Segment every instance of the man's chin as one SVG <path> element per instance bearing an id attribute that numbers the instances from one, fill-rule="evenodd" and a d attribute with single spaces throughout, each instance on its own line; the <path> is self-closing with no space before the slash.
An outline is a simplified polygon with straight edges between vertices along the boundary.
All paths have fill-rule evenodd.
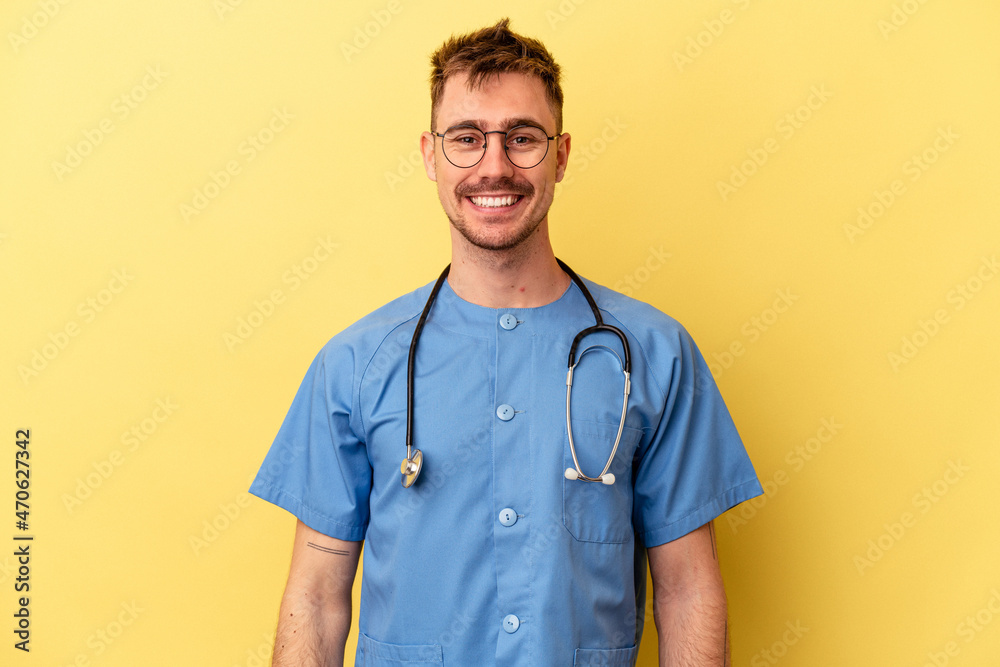
<path id="1" fill-rule="evenodd" d="M 524 226 L 524 223 L 505 225 L 503 220 L 492 223 L 483 220 L 481 225 L 469 225 L 467 220 L 457 221 L 452 220 L 452 224 L 455 228 L 469 244 L 484 251 L 503 252 L 513 250 L 526 243 L 538 229 L 539 224 Z"/>

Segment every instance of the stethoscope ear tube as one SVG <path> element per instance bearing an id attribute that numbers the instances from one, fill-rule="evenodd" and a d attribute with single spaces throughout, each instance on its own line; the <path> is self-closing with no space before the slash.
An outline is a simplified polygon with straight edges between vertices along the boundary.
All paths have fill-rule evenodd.
<path id="1" fill-rule="evenodd" d="M 572 369 L 576 364 L 576 352 L 578 345 L 584 338 L 593 333 L 604 331 L 610 332 L 617 335 L 622 344 L 622 348 L 624 353 L 622 362 L 623 370 L 628 378 L 631 371 L 630 350 L 627 340 L 623 332 L 618 328 L 601 322 L 578 333 L 572 342 L 568 362 L 568 366 Z"/>

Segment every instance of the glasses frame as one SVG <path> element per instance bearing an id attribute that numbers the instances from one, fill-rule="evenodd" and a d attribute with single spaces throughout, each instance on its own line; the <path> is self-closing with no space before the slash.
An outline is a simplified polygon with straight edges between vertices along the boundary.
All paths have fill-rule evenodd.
<path id="1" fill-rule="evenodd" d="M 542 163 L 547 156 L 549 147 L 548 142 L 558 138 L 561 134 L 550 136 L 546 135 L 544 129 L 536 125 L 523 124 L 512 127 L 505 131 L 484 131 L 472 125 L 460 124 L 447 128 L 444 133 L 429 131 L 433 136 L 442 138 L 442 152 L 449 163 L 458 168 L 469 169 L 478 165 L 486 155 L 489 143 L 488 134 L 501 134 L 505 136 L 502 144 L 505 156 L 512 165 L 520 169 L 531 169 Z M 510 157 L 506 140 L 510 133 L 520 129 L 529 127 L 540 130 L 547 139 L 545 152 L 537 162 L 529 167 L 523 167 L 515 163 Z M 467 128 L 476 130 L 484 135 L 484 141 L 482 153 L 476 162 L 468 166 L 461 166 L 452 161 L 444 147 L 443 141 L 446 133 L 457 128 Z"/>

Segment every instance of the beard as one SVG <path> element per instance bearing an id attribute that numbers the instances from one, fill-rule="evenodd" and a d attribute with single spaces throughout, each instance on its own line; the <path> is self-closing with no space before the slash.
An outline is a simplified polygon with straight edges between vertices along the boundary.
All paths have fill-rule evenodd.
<path id="1" fill-rule="evenodd" d="M 547 215 L 551 200 L 551 196 L 532 202 L 532 207 L 521 213 L 521 219 L 515 222 L 509 220 L 506 215 L 487 216 L 482 225 L 472 225 L 460 211 L 465 198 L 485 193 L 498 192 L 520 195 L 521 201 L 535 196 L 535 188 L 530 184 L 517 182 L 506 177 L 490 181 L 484 181 L 473 185 L 463 184 L 455 188 L 456 207 L 454 213 L 448 211 L 446 206 L 445 211 L 452 225 L 466 240 L 469 244 L 481 250 L 498 252 L 509 251 L 521 246 L 536 232 Z"/>

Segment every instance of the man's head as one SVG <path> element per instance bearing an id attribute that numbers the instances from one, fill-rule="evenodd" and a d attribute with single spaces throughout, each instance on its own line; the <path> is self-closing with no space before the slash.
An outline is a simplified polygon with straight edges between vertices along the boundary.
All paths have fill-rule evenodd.
<path id="1" fill-rule="evenodd" d="M 509 28 L 509 19 L 504 18 L 494 25 L 460 36 L 452 36 L 431 57 L 432 70 L 431 77 L 431 129 L 440 131 L 436 124 L 436 116 L 446 82 L 456 74 L 464 73 L 469 88 L 481 86 L 487 79 L 505 73 L 520 73 L 537 77 L 543 84 L 549 104 L 556 122 L 555 133 L 562 133 L 563 92 L 560 83 L 561 69 L 540 41 L 514 33 Z"/>
<path id="2" fill-rule="evenodd" d="M 432 131 L 423 133 L 421 147 L 428 177 L 437 182 L 439 199 L 453 227 L 453 247 L 476 248 L 487 251 L 527 251 L 538 242 L 548 243 L 547 214 L 553 199 L 555 184 L 562 179 L 568 159 L 571 137 L 561 132 L 562 100 L 558 66 L 540 42 L 511 33 L 506 18 L 494 26 L 448 40 L 432 57 Z"/>

